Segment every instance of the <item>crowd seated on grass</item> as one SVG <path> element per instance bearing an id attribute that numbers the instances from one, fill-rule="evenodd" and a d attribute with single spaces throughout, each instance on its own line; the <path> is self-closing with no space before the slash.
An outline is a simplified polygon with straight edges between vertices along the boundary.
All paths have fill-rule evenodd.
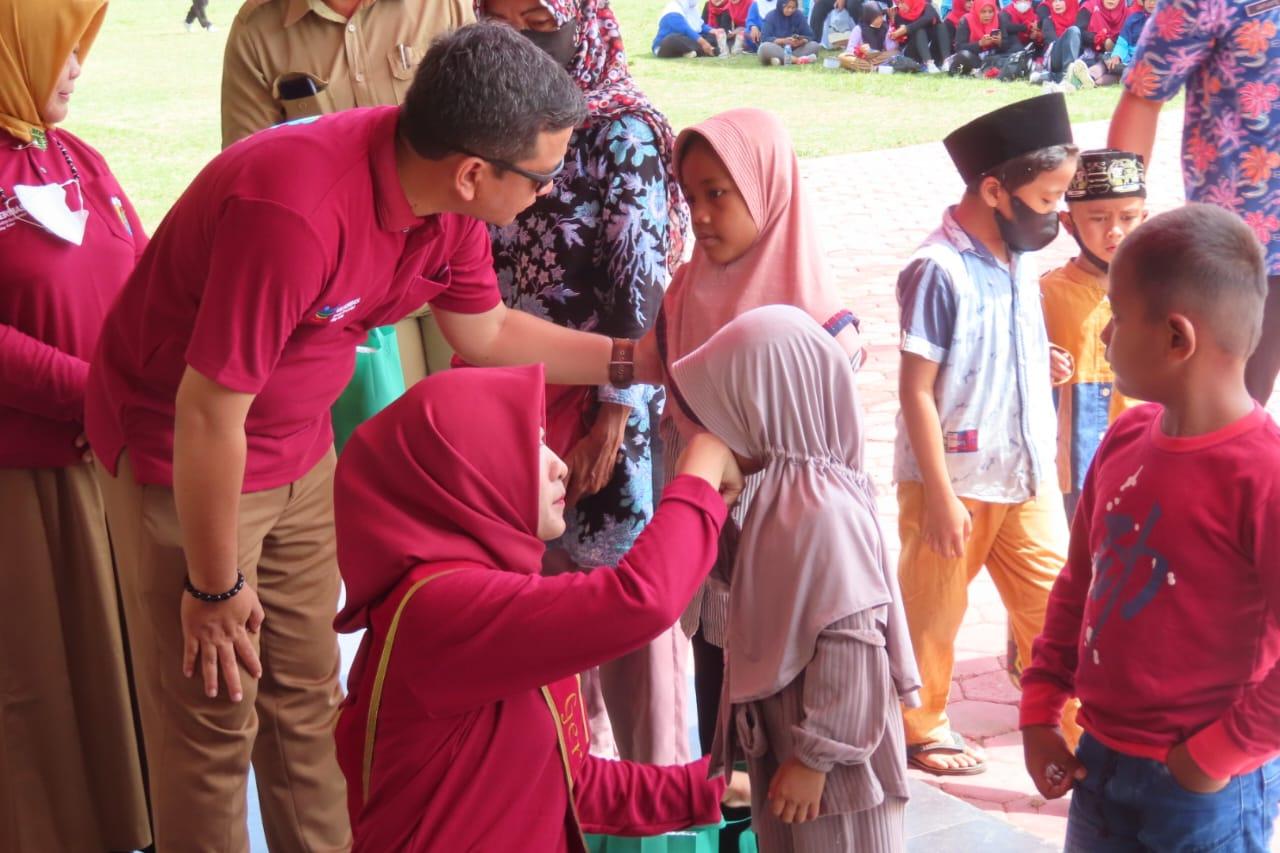
<path id="1" fill-rule="evenodd" d="M 840 54 L 827 62 L 855 72 L 920 73 L 1031 81 L 1049 90 L 1066 92 L 1121 83 L 1131 63 L 1136 42 L 1155 5 L 1155 0 L 863 0 L 722 0 L 699 5 L 700 0 L 672 0 L 663 10 L 651 51 L 660 58 L 728 57 L 755 52 L 764 66 L 815 63 L 824 49 Z"/>

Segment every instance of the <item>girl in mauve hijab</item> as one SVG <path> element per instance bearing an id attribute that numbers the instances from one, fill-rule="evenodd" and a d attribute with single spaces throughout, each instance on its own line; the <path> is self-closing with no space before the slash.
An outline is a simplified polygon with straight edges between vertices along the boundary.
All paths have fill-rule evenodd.
<path id="1" fill-rule="evenodd" d="M 586 851 L 583 832 L 641 836 L 719 822 L 724 781 L 708 779 L 708 759 L 667 768 L 589 756 L 589 736 L 577 673 L 640 647 L 672 624 L 711 566 L 727 506 L 741 487 L 741 474 L 725 445 L 706 433 L 691 441 L 651 523 L 615 569 L 541 577 L 544 543 L 563 533 L 566 467 L 544 443 L 544 376 L 540 367 L 454 370 L 430 376 L 356 431 L 339 462 L 335 483 L 337 549 L 348 598 L 334 625 L 342 633 L 366 629 L 336 730 L 338 758 L 347 782 L 355 851 L 453 851 L 473 850 Z"/>
<path id="2" fill-rule="evenodd" d="M 730 578 L 724 688 L 711 768 L 726 772 L 739 757 L 747 760 L 751 784 L 753 825 L 765 853 L 829 853 L 904 850 L 903 814 L 907 797 L 906 752 L 899 701 L 915 704 L 919 681 L 898 586 L 877 518 L 874 491 L 862 468 L 862 415 L 848 354 L 811 315 L 797 307 L 773 304 L 743 313 L 671 368 L 673 394 L 700 424 L 725 440 L 745 469 L 757 473 L 756 493 L 743 522 Z"/>

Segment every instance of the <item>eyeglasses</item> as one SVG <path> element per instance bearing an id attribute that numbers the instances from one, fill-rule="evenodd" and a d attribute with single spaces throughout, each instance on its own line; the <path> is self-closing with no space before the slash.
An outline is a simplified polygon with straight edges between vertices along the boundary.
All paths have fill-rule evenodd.
<path id="1" fill-rule="evenodd" d="M 549 172 L 543 173 L 531 171 L 501 159 L 489 157 L 466 149 L 458 148 L 457 152 L 478 158 L 492 165 L 517 174 L 527 179 L 534 184 L 535 188 L 540 190 L 551 184 L 564 169 L 566 161 L 562 158 L 555 168 Z"/>

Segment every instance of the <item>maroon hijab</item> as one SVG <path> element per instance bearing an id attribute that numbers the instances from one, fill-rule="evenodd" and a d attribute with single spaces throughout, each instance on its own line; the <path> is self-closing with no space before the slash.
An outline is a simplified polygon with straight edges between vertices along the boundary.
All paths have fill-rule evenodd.
<path id="1" fill-rule="evenodd" d="M 425 563 L 459 564 L 526 573 L 538 573 L 545 546 L 537 537 L 540 431 L 544 418 L 544 379 L 541 365 L 511 368 L 462 368 L 431 375 L 355 431 L 339 459 L 335 479 L 335 511 L 338 561 L 346 589 L 346 603 L 334 622 L 338 632 L 354 632 L 367 626 L 367 613 L 413 569 Z"/>

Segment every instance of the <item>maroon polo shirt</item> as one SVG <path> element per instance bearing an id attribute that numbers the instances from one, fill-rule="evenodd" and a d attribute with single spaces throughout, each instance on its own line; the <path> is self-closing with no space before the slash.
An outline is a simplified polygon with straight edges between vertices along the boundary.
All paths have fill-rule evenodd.
<path id="1" fill-rule="evenodd" d="M 243 492 L 261 491 L 290 483 L 305 474 L 333 445 L 329 409 L 352 376 L 356 350 L 371 328 L 395 322 L 428 302 L 451 312 L 483 313 L 500 303 L 486 226 L 477 219 L 455 214 L 415 217 L 399 183 L 395 166 L 396 106 L 345 111 L 263 131 L 230 147 L 207 165 L 165 218 L 106 320 L 90 375 L 86 404 L 86 431 L 96 453 L 114 474 L 120 453 L 127 448 L 139 482 L 171 486 L 175 394 L 187 365 L 229 390 L 256 395 L 245 422 L 248 452 Z"/>

